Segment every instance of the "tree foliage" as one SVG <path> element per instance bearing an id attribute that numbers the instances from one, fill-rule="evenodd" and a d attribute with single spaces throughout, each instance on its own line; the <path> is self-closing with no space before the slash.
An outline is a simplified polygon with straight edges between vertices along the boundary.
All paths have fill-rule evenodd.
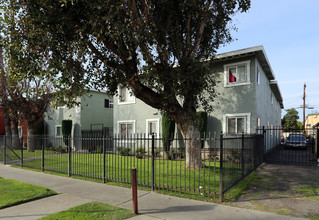
<path id="1" fill-rule="evenodd" d="M 59 76 L 59 83 L 67 88 L 64 95 L 72 95 L 76 92 L 81 91 L 84 84 L 98 88 L 107 88 L 111 94 L 116 94 L 118 86 L 125 86 L 131 89 L 135 96 L 147 104 L 170 115 L 176 123 L 183 136 L 194 137 L 186 144 L 186 167 L 201 166 L 201 156 L 198 152 L 199 144 L 198 138 L 199 134 L 196 121 L 196 109 L 201 106 L 206 110 L 212 110 L 212 101 L 215 95 L 216 76 L 210 72 L 212 63 L 208 62 L 221 45 L 232 41 L 230 31 L 233 27 L 229 24 L 234 13 L 247 11 L 250 6 L 250 0 L 227 0 L 213 1 L 209 0 L 191 1 L 174 1 L 160 0 L 156 1 L 116 0 L 103 1 L 97 0 L 67 0 L 61 1 L 43 0 L 39 1 L 31 0 L 21 0 L 28 19 L 30 19 L 36 31 L 41 35 L 45 34 L 44 40 L 35 39 L 38 44 L 38 49 L 44 52 L 49 51 L 49 60 L 50 74 Z"/>
<path id="2" fill-rule="evenodd" d="M 284 130 L 295 129 L 300 129 L 300 124 L 298 127 L 298 121 L 299 117 L 298 112 L 296 109 L 292 108 L 293 109 L 288 109 L 286 115 L 283 117 L 282 122 L 282 127 Z"/>
<path id="3" fill-rule="evenodd" d="M 1 91 L 2 103 L 5 107 L 6 113 L 12 121 L 17 121 L 27 120 L 28 124 L 28 151 L 34 151 L 35 145 L 33 141 L 34 130 L 36 123 L 43 115 L 48 108 L 52 97 L 52 79 L 50 74 L 50 68 L 47 62 L 49 54 L 48 50 L 39 49 L 39 42 L 45 41 L 45 34 L 43 34 L 36 28 L 32 26 L 29 18 L 19 1 L 13 0 L 8 1 L 0 0 L 0 7 L 1 11 L 0 22 L 1 31 L 0 35 L 1 55 Z M 17 126 L 15 126 L 17 131 Z"/>

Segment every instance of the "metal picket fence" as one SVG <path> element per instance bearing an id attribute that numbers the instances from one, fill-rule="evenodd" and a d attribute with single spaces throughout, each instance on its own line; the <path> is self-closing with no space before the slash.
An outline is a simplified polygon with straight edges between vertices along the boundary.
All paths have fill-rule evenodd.
<path id="1" fill-rule="evenodd" d="M 105 182 L 131 183 L 131 169 L 136 167 L 138 174 L 138 185 L 157 190 L 163 190 L 178 193 L 203 196 L 222 200 L 224 194 L 233 186 L 255 169 L 263 162 L 264 150 L 264 142 L 263 135 L 239 135 L 235 136 L 210 134 L 201 139 L 204 148 L 199 148 L 202 164 L 199 169 L 185 168 L 185 145 L 191 139 L 185 139 L 177 135 L 172 139 L 168 149 L 163 144 L 163 140 L 160 136 L 144 134 L 140 135 L 133 135 L 128 138 L 123 138 L 119 136 L 108 137 L 96 134 L 92 135 L 87 134 L 80 137 L 69 138 L 40 136 L 32 137 L 25 137 L 20 141 L 21 149 L 13 149 L 7 145 L 5 136 L 0 136 L 0 153 L 3 163 L 17 165 L 66 174 L 70 176 L 83 176 L 89 178 L 99 179 Z M 29 152 L 21 147 L 31 143 L 35 146 L 34 152 Z M 13 158 L 10 154 L 19 156 Z"/>

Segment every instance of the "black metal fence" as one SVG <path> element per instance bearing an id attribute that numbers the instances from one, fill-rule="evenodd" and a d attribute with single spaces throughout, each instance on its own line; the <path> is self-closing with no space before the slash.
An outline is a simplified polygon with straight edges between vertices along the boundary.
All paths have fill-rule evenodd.
<path id="1" fill-rule="evenodd" d="M 283 129 L 279 127 L 265 127 L 258 129 L 258 132 L 264 134 L 265 140 L 265 163 L 278 164 L 297 165 L 308 166 L 313 166 L 317 165 L 317 158 L 319 158 L 318 147 L 318 128 L 295 129 Z"/>
<path id="2" fill-rule="evenodd" d="M 221 136 L 221 145 L 220 149 L 223 163 L 221 163 L 222 176 L 221 181 L 223 193 L 227 192 L 229 189 L 249 174 L 259 166 L 264 160 L 264 135 L 245 135 L 243 134 L 238 136 Z"/>
<path id="3" fill-rule="evenodd" d="M 70 176 L 75 175 L 98 179 L 104 182 L 112 181 L 126 183 L 131 183 L 131 169 L 136 167 L 138 174 L 138 185 L 149 187 L 153 190 L 165 190 L 177 193 L 192 194 L 206 197 L 222 199 L 224 194 L 239 181 L 255 169 L 263 162 L 264 152 L 264 140 L 263 135 L 242 135 L 236 136 L 216 135 L 209 135 L 202 139 L 208 148 L 199 149 L 201 157 L 201 168 L 186 168 L 185 147 L 189 139 L 175 138 L 171 140 L 170 149 L 163 148 L 163 138 L 144 134 L 124 139 L 119 136 L 107 137 L 100 135 L 88 135 L 77 138 L 45 137 L 24 138 L 21 143 L 26 142 L 35 146 L 35 152 L 29 152 L 25 149 L 13 149 L 7 145 L 5 136 L 0 137 L 0 155 L 4 163 L 13 164 L 40 169 L 44 171 L 52 171 L 66 174 Z"/>

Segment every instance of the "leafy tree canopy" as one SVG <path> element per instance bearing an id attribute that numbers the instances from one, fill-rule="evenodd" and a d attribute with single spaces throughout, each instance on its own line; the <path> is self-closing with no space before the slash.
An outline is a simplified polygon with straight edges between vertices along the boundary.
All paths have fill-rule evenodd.
<path id="1" fill-rule="evenodd" d="M 288 109 L 286 115 L 283 117 L 282 122 L 282 128 L 286 130 L 293 129 L 300 129 L 300 125 L 298 125 L 298 121 L 299 117 L 298 112 L 296 109 L 292 108 L 293 109 Z"/>
<path id="2" fill-rule="evenodd" d="M 183 108 L 197 108 L 201 101 L 207 108 L 211 97 L 203 96 L 203 90 L 213 90 L 214 83 L 207 64 L 201 61 L 212 56 L 220 45 L 231 41 L 229 22 L 234 14 L 238 11 L 245 12 L 250 6 L 250 1 L 246 0 L 200 1 L 125 1 L 121 0 L 107 1 L 80 1 L 71 0 L 57 1 L 45 0 L 41 1 L 27 0 L 22 0 L 27 12 L 32 18 L 35 25 L 44 33 L 49 33 L 39 46 L 50 51 L 50 64 L 54 69 L 51 74 L 61 75 L 61 83 L 73 84 L 82 83 L 92 85 L 98 88 L 107 88 L 112 94 L 116 93 L 119 84 L 131 88 L 136 97 L 141 99 L 148 104 L 158 109 L 171 112 Z M 175 97 L 181 97 L 183 101 L 182 107 Z M 178 68 L 174 68 L 178 62 Z"/>
<path id="3" fill-rule="evenodd" d="M 106 1 L 96 0 L 21 0 L 22 8 L 26 13 L 26 18 L 31 21 L 37 33 L 36 40 L 38 50 L 48 51 L 48 63 L 51 75 L 59 76 L 59 83 L 67 89 L 63 95 L 71 95 L 75 92 L 82 91 L 83 85 L 93 86 L 98 89 L 107 88 L 111 94 L 116 94 L 119 85 L 129 87 L 136 97 L 153 107 L 168 113 L 174 120 L 184 137 L 200 137 L 196 122 L 196 110 L 199 106 L 203 106 L 205 110 L 212 110 L 212 101 L 215 95 L 216 76 L 211 73 L 211 62 L 204 62 L 213 56 L 220 45 L 233 41 L 229 31 L 234 28 L 230 23 L 233 15 L 238 12 L 246 12 L 250 6 L 250 0 L 222 0 L 218 1 L 204 0 L 195 1 L 165 0 L 150 1 L 128 0 L 110 0 Z M 200 155 L 197 150 L 199 143 L 190 141 L 186 153 L 186 161 L 191 151 L 196 155 L 191 158 L 199 159 L 194 163 L 198 168 Z"/>

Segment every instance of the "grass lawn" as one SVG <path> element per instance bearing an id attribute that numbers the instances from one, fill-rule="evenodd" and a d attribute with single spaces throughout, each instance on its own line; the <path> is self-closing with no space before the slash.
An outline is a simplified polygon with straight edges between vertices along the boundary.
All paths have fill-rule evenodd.
<path id="1" fill-rule="evenodd" d="M 20 157 L 21 159 L 21 150 L 16 150 L 6 149 L 6 153 L 7 157 L 6 159 L 7 163 L 11 161 L 19 160 Z M 42 150 L 36 150 L 33 152 L 28 152 L 27 150 L 23 150 L 23 158 L 26 159 L 34 157 L 32 158 L 38 158 L 42 156 Z M 0 162 L 3 162 L 3 149 L 4 148 L 0 149 Z M 50 155 L 54 154 L 54 151 L 49 150 L 45 150 L 45 155 Z"/>
<path id="2" fill-rule="evenodd" d="M 219 162 L 205 162 L 205 167 L 200 169 L 185 169 L 185 161 L 175 160 L 164 160 L 158 157 L 155 161 L 155 173 L 154 180 L 156 188 L 159 189 L 163 188 L 178 192 L 188 192 L 200 194 L 218 192 L 219 188 Z M 107 154 L 105 158 L 105 175 L 107 181 L 118 181 L 128 183 L 131 181 L 131 168 L 136 167 L 138 174 L 138 181 L 140 185 L 146 186 L 150 186 L 152 182 L 152 163 L 151 158 L 146 157 L 141 159 L 131 156 L 123 156 L 111 154 Z M 72 154 L 71 161 L 71 174 L 101 179 L 103 178 L 103 154 L 93 154 L 79 153 L 77 154 Z M 68 173 L 68 154 L 56 154 L 54 155 L 48 155 L 45 157 L 44 166 L 46 171 L 56 171 L 62 173 Z M 37 158 L 33 160 L 24 162 L 24 166 L 41 169 L 42 158 Z"/>
<path id="3" fill-rule="evenodd" d="M 86 220 L 94 220 L 99 219 L 104 220 L 102 219 L 108 220 L 112 219 L 113 220 L 117 220 L 126 219 L 134 216 L 136 214 L 133 214 L 131 210 L 121 209 L 123 208 L 115 207 L 110 205 L 97 202 L 91 202 L 93 203 L 89 203 L 85 204 L 57 213 L 41 218 L 43 220 L 69 219 Z"/>
<path id="4" fill-rule="evenodd" d="M 44 187 L 32 185 L 33 184 L 23 183 L 15 180 L 5 179 L 1 177 L 0 178 L 0 209 L 3 208 L 15 205 L 33 200 L 57 194 L 57 193 L 51 190 Z"/>

